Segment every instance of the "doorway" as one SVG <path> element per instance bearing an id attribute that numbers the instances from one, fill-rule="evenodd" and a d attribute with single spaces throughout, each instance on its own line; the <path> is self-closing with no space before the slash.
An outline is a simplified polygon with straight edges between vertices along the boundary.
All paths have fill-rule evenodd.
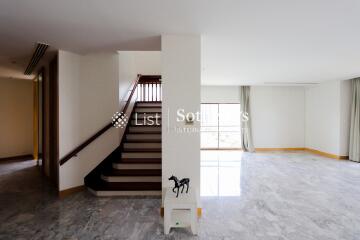
<path id="1" fill-rule="evenodd" d="M 57 187 L 58 185 L 58 170 L 59 166 L 58 147 L 58 66 L 57 55 L 50 62 L 49 64 L 41 68 L 38 73 L 33 82 L 34 110 L 34 142 L 33 155 L 41 169 L 44 175 L 48 177 Z"/>
<path id="2" fill-rule="evenodd" d="M 38 166 L 41 166 L 42 171 L 45 172 L 45 163 L 43 160 L 45 144 L 44 143 L 44 121 L 45 117 L 44 106 L 45 103 L 44 98 L 44 85 L 45 71 L 43 67 L 38 73 L 33 82 L 33 87 L 34 97 L 33 101 L 34 105 L 34 133 L 33 131 L 34 139 L 34 145 L 33 154 Z"/>

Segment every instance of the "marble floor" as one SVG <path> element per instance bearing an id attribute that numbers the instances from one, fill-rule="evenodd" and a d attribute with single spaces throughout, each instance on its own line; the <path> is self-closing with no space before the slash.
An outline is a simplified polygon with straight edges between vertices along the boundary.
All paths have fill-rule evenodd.
<path id="1" fill-rule="evenodd" d="M 189 230 L 173 229 L 170 235 L 164 237 L 162 219 L 159 215 L 160 198 L 97 198 L 85 191 L 61 200 L 57 198 L 54 190 L 41 175 L 33 161 L 0 163 L 0 240 L 29 239 L 137 239 L 252 239 L 278 240 L 282 239 L 299 240 L 360 240 L 360 164 L 348 161 L 334 160 L 301 152 L 277 152 L 249 154 L 236 151 L 202 151 L 201 167 L 201 188 L 203 215 L 199 221 L 199 236 L 192 236 Z"/>

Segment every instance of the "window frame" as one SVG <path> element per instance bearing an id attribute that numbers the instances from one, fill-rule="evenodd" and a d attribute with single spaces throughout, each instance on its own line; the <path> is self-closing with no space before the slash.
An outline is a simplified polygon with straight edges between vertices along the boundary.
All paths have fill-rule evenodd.
<path id="1" fill-rule="evenodd" d="M 240 103 L 238 102 L 224 103 L 208 102 L 204 102 L 200 104 L 202 105 L 217 105 L 217 126 L 205 126 L 201 125 L 203 124 L 201 121 L 200 128 L 200 134 L 201 136 L 202 132 L 213 132 L 211 131 L 203 131 L 202 128 L 205 127 L 213 128 L 217 128 L 217 147 L 202 147 L 202 144 L 201 146 L 201 150 L 241 150 L 241 137 L 239 140 L 240 142 L 239 147 L 220 147 L 220 136 L 221 132 L 227 132 L 225 131 L 220 131 L 220 128 L 233 127 L 239 127 L 239 132 L 241 135 L 241 114 L 240 112 L 239 119 L 239 125 L 220 126 L 220 105 L 225 105 L 234 104 L 239 105 L 239 110 L 240 108 Z"/>

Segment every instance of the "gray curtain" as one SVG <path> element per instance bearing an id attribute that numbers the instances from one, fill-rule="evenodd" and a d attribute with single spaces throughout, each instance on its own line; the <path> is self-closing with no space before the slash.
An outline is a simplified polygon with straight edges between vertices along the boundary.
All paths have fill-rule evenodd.
<path id="1" fill-rule="evenodd" d="M 357 78 L 352 80 L 352 96 L 351 117 L 350 133 L 349 152 L 349 159 L 353 161 L 360 162 L 360 78 Z"/>
<path id="2" fill-rule="evenodd" d="M 242 114 L 248 114 L 248 120 L 244 119 L 244 117 L 242 117 L 241 122 L 241 139 L 242 149 L 245 151 L 253 152 L 254 150 L 252 140 L 250 114 L 250 105 L 249 101 L 250 95 L 250 87 L 248 86 L 241 86 L 240 89 L 240 109 Z"/>

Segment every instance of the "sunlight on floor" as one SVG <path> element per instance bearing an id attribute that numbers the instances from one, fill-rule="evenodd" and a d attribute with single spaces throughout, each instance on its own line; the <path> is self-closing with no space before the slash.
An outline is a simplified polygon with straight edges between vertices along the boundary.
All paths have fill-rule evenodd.
<path id="1" fill-rule="evenodd" d="M 200 192 L 201 196 L 241 196 L 241 165 L 242 151 L 227 150 L 201 150 L 201 190 Z"/>

